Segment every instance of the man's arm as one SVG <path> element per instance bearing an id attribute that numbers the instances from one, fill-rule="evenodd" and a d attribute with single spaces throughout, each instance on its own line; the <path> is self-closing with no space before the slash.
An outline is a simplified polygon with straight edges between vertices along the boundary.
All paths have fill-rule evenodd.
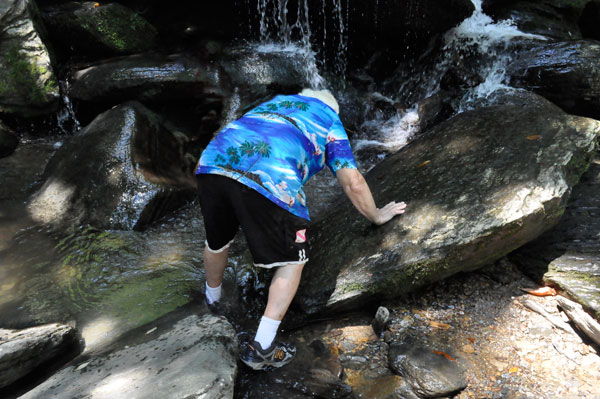
<path id="1" fill-rule="evenodd" d="M 343 168 L 336 171 L 336 176 L 345 193 L 359 212 L 370 221 L 378 225 L 382 225 L 390 220 L 396 215 L 404 213 L 406 206 L 404 202 L 397 203 L 393 201 L 389 203 L 382 208 L 377 208 L 374 201 L 371 191 L 367 183 L 361 173 L 355 169 Z"/>

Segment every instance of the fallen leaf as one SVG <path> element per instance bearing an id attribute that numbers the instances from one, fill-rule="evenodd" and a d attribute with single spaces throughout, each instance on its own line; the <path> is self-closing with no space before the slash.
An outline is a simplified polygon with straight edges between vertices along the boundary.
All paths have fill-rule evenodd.
<path id="1" fill-rule="evenodd" d="M 472 344 L 474 344 L 476 340 L 475 338 L 471 337 L 467 337 L 467 340 Z"/>
<path id="2" fill-rule="evenodd" d="M 443 329 L 447 329 L 451 328 L 451 326 L 447 324 L 439 322 L 433 321 L 429 321 L 429 324 L 431 327 Z"/>
<path id="3" fill-rule="evenodd" d="M 540 287 L 540 288 L 533 290 L 522 288 L 520 289 L 523 291 L 536 296 L 556 296 L 557 294 L 556 290 L 554 288 L 550 287 Z"/>
<path id="4" fill-rule="evenodd" d="M 527 136 L 526 139 L 532 141 L 537 140 L 542 138 L 542 136 L 540 135 L 529 135 L 531 136 Z"/>
<path id="5" fill-rule="evenodd" d="M 510 369 L 509 372 L 512 373 L 517 373 L 519 371 L 519 367 L 514 367 Z"/>
<path id="6" fill-rule="evenodd" d="M 94 3 L 94 8 L 96 8 L 100 6 L 100 4 L 98 3 Z"/>
<path id="7" fill-rule="evenodd" d="M 424 166 L 425 166 L 431 162 L 432 161 L 428 160 L 426 161 L 425 161 L 418 165 L 417 167 L 420 168 Z"/>
<path id="8" fill-rule="evenodd" d="M 451 356 L 446 353 L 441 351 L 433 350 L 432 352 L 435 354 L 444 356 L 446 358 L 449 360 L 454 361 L 455 359 L 451 357 Z"/>

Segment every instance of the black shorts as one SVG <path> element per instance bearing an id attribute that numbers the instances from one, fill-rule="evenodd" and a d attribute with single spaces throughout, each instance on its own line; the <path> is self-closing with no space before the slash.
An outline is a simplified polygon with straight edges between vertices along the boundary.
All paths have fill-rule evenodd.
<path id="1" fill-rule="evenodd" d="M 289 264 L 300 264 L 308 261 L 308 246 L 306 237 L 309 221 L 293 214 L 277 205 L 255 190 L 246 186 L 231 178 L 219 175 L 207 174 L 197 174 L 199 194 L 199 199 L 204 219 L 207 241 L 207 249 L 212 252 L 218 253 L 229 247 L 241 225 L 250 249 L 255 265 L 267 268 Z"/>

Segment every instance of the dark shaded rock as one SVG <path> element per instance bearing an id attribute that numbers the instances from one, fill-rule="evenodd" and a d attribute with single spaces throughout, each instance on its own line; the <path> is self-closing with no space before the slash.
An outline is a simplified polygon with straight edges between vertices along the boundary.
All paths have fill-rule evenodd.
<path id="1" fill-rule="evenodd" d="M 575 20 L 580 16 L 584 8 L 591 0 L 536 0 L 534 1 L 529 1 L 530 3 L 539 4 L 556 9 L 563 14 L 572 18 Z M 482 0 L 482 7 L 485 12 L 491 12 L 492 8 L 501 5 L 510 5 L 521 2 L 521 0 Z"/>
<path id="2" fill-rule="evenodd" d="M 28 196 L 40 181 L 46 164 L 56 149 L 49 143 L 29 143 L 29 144 L 18 146 L 12 156 L 0 159 L 0 192 L 0 200 L 17 200 L 20 202 Z"/>
<path id="3" fill-rule="evenodd" d="M 8 330 L 0 329 L 0 388 L 5 388 L 34 370 L 39 366 L 60 356 L 78 344 L 79 339 L 77 331 L 69 326 L 58 324 L 49 324 L 42 326 L 34 327 L 23 330 Z"/>
<path id="4" fill-rule="evenodd" d="M 389 358 L 390 366 L 393 371 L 406 378 L 415 393 L 423 398 L 428 398 L 446 396 L 459 392 L 467 386 L 464 369 L 458 363 L 455 359 L 451 360 L 442 354 L 435 353 L 432 349 L 408 344 L 394 343 L 390 345 L 389 354 Z"/>
<path id="5" fill-rule="evenodd" d="M 244 47 L 234 47 L 226 49 L 219 62 L 229 77 L 233 86 L 239 88 L 239 93 L 241 100 L 240 105 L 242 109 L 251 107 L 268 96 L 278 93 L 288 94 L 297 93 L 304 87 L 318 86 L 318 82 L 310 82 L 314 75 L 318 73 L 313 55 L 300 48 L 279 47 L 264 49 L 258 46 L 246 46 Z"/>
<path id="6" fill-rule="evenodd" d="M 519 55 L 510 66 L 511 83 L 517 87 L 527 88 L 543 96 L 558 105 L 566 111 L 575 114 L 600 119 L 600 67 L 597 61 L 600 56 L 600 43 L 592 41 L 579 40 L 575 41 L 544 44 L 535 46 Z"/>
<path id="7" fill-rule="evenodd" d="M 580 18 L 579 23 L 581 29 L 582 35 L 586 38 L 600 40 L 600 1 L 590 1 L 586 6 Z"/>
<path id="8" fill-rule="evenodd" d="M 557 40 L 573 40 L 582 38 L 577 19 L 567 13 L 565 13 L 553 6 L 542 2 L 518 1 L 507 5 L 494 7 L 486 11 L 496 20 L 504 20 L 509 19 L 513 21 L 520 31 L 527 33 L 540 35 Z"/>
<path id="9" fill-rule="evenodd" d="M 348 26 L 348 55 L 351 65 L 364 65 L 376 49 L 383 49 L 394 56 L 395 60 L 402 60 L 420 53 L 426 49 L 431 39 L 457 25 L 474 12 L 474 6 L 471 1 L 459 0 L 452 0 L 441 3 L 434 0 L 421 0 L 408 3 L 389 0 L 375 2 L 364 1 L 350 3 Z"/>
<path id="10" fill-rule="evenodd" d="M 267 372 L 253 372 L 246 378 L 239 382 L 236 388 L 248 398 L 298 398 L 315 397 L 328 399 L 347 398 L 352 392 L 352 388 L 341 380 L 342 369 L 339 358 L 333 356 L 328 347 L 321 341 L 316 340 L 309 345 L 303 344 L 297 345 L 297 353 L 292 362 L 284 367 Z"/>
<path id="11" fill-rule="evenodd" d="M 40 22 L 37 7 L 33 0 L 4 0 L 0 5 L 0 113 L 9 113 L 29 117 L 48 113 L 54 111 L 58 105 L 59 91 L 57 80 L 54 74 L 49 51 L 43 40 L 43 26 Z"/>
<path id="12" fill-rule="evenodd" d="M 0 158 L 10 155 L 14 152 L 18 145 L 19 141 L 15 134 L 7 127 L 0 122 Z"/>
<path id="13" fill-rule="evenodd" d="M 62 56 L 85 55 L 97 58 L 108 55 L 118 55 L 136 53 L 150 49 L 155 45 L 158 31 L 139 14 L 118 3 L 74 2 L 51 5 L 42 9 L 42 16 L 50 38 L 55 48 Z"/>
<path id="14" fill-rule="evenodd" d="M 32 219 L 40 222 L 71 227 L 88 223 L 98 228 L 113 229 L 141 229 L 160 217 L 182 205 L 193 195 L 195 184 L 192 170 L 196 160 L 184 154 L 185 136 L 168 130 L 162 124 L 158 117 L 139 103 L 132 102 L 114 108 L 100 115 L 89 125 L 74 136 L 56 152 L 47 167 L 43 186 L 30 198 L 28 209 Z"/>
<path id="15" fill-rule="evenodd" d="M 134 397 L 153 398 L 202 398 L 213 399 L 232 398 L 234 380 L 237 369 L 236 361 L 237 341 L 234 329 L 224 318 L 211 315 L 190 315 L 184 318 L 173 320 L 168 324 L 159 324 L 160 320 L 144 328 L 134 331 L 135 335 L 127 338 L 101 353 L 89 354 L 74 361 L 40 385 L 20 397 L 26 399 L 49 397 L 73 398 L 73 397 L 126 399 Z"/>
<path id="16" fill-rule="evenodd" d="M 583 305 L 593 314 L 596 319 L 600 320 L 600 243 L 598 239 L 598 231 L 600 231 L 600 159 L 597 157 L 579 183 L 574 189 L 563 217 L 558 225 L 544 234 L 537 240 L 510 254 L 509 258 L 534 280 L 559 287 L 571 297 Z"/>
<path id="17" fill-rule="evenodd" d="M 572 186 L 576 184 L 588 165 L 595 150 L 600 121 L 563 114 L 557 107 L 543 100 L 528 107 L 516 106 L 495 106 L 462 113 L 440 124 L 379 164 L 368 173 L 367 180 L 379 205 L 394 200 L 404 200 L 408 203 L 407 213 L 380 227 L 372 226 L 354 210 L 350 202 L 340 199 L 320 221 L 314 222 L 311 257 L 295 300 L 306 313 L 361 306 L 370 299 L 399 296 L 461 271 L 473 270 L 493 262 L 535 238 L 556 224 L 563 212 Z"/>
<path id="18" fill-rule="evenodd" d="M 449 93 L 441 90 L 435 94 L 423 100 L 418 103 L 419 125 L 419 131 L 424 131 L 433 126 L 449 118 L 453 112 L 452 106 L 450 104 Z"/>

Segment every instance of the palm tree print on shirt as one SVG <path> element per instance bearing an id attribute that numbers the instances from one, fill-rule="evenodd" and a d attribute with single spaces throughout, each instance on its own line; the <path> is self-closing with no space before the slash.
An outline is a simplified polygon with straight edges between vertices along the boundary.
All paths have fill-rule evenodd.
<path id="1" fill-rule="evenodd" d="M 255 155 L 259 155 L 256 161 L 261 158 L 269 158 L 272 151 L 272 146 L 263 141 L 254 142 L 244 141 L 238 148 L 231 146 L 226 149 L 226 153 L 229 158 L 229 163 L 226 165 L 227 159 L 220 154 L 215 157 L 215 162 L 218 166 L 225 167 L 229 165 L 236 165 L 240 163 L 243 157 L 250 158 Z"/>
<path id="2" fill-rule="evenodd" d="M 254 112 L 261 113 L 275 112 L 283 108 L 288 109 L 296 108 L 302 111 L 307 111 L 311 106 L 307 103 L 302 101 L 298 101 L 292 102 L 294 101 L 284 100 L 286 101 L 275 102 L 269 103 L 263 106 L 257 107 Z"/>

